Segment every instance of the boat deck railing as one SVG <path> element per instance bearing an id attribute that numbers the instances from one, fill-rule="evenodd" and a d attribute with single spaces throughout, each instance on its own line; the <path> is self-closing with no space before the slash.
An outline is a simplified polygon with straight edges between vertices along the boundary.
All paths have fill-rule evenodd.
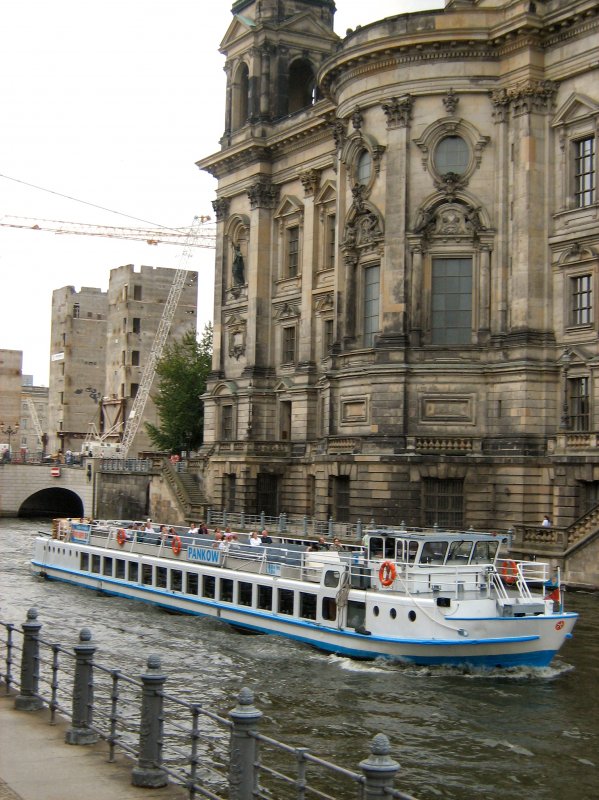
<path id="1" fill-rule="evenodd" d="M 379 573 L 385 558 L 368 558 L 366 548 L 360 545 L 345 545 L 343 550 L 313 549 L 314 543 L 291 537 L 276 537 L 271 545 L 252 546 L 244 538 L 221 543 L 210 536 L 188 536 L 182 528 L 174 547 L 172 537 L 162 540 L 158 533 L 137 532 L 109 525 L 92 529 L 89 541 L 90 545 L 108 550 L 170 560 L 182 564 L 201 563 L 242 572 L 276 576 L 320 584 L 326 569 L 348 574 L 350 587 L 413 595 L 430 595 L 449 594 L 455 598 L 494 597 L 505 600 L 516 596 L 528 601 L 533 598 L 531 587 L 542 587 L 548 580 L 548 565 L 542 562 L 499 559 L 496 566 L 489 563 L 471 564 L 421 564 L 394 562 L 395 576 L 390 585 L 383 586 Z"/>

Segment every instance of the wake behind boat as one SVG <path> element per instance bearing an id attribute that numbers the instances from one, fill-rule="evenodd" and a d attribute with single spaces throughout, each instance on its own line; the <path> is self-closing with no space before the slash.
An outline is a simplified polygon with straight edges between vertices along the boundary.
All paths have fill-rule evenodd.
<path id="1" fill-rule="evenodd" d="M 578 614 L 565 612 L 558 570 L 550 576 L 548 564 L 502 558 L 499 553 L 503 538 L 488 533 L 379 529 L 368 530 L 361 545 L 343 545 L 342 550 L 285 537 L 258 544 L 241 533 L 228 542 L 208 535 L 186 535 L 181 531 L 139 531 L 125 525 L 61 520 L 51 536 L 40 534 L 36 539 L 31 569 L 38 575 L 115 595 L 146 601 L 178 612 L 216 617 L 240 628 L 288 637 L 332 653 L 363 659 L 382 657 L 423 665 L 442 664 L 490 667 L 546 666 L 571 634 Z"/>

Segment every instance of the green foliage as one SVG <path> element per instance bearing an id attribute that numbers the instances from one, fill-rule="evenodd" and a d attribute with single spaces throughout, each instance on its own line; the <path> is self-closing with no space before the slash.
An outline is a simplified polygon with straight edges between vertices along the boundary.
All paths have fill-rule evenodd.
<path id="1" fill-rule="evenodd" d="M 160 425 L 156 426 L 149 423 L 145 425 L 153 444 L 160 450 L 176 454 L 186 451 L 199 449 L 203 441 L 203 404 L 199 397 L 205 392 L 207 378 L 211 368 L 213 336 L 212 325 L 208 322 L 199 341 L 195 333 L 191 331 L 165 347 L 163 354 L 157 365 L 158 389 L 153 399 L 158 411 Z"/>

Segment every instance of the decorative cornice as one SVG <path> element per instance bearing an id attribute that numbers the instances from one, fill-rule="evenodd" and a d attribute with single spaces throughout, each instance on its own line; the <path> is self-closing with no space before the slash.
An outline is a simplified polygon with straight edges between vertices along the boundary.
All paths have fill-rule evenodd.
<path id="1" fill-rule="evenodd" d="M 248 189 L 247 193 L 250 203 L 251 209 L 262 208 L 273 209 L 276 205 L 278 194 L 278 190 L 270 181 L 260 180 Z"/>
<path id="2" fill-rule="evenodd" d="M 387 119 L 387 129 L 410 127 L 408 126 L 412 118 L 412 112 L 414 103 L 412 95 L 406 95 L 400 98 L 393 97 L 387 103 L 383 103 L 382 107 Z"/>

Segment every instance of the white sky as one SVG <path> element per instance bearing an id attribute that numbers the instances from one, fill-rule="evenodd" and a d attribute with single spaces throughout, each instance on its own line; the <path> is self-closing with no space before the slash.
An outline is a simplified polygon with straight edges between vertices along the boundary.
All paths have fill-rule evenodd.
<path id="1" fill-rule="evenodd" d="M 131 227 L 188 226 L 195 215 L 211 215 L 217 182 L 196 167 L 194 162 L 218 150 L 224 124 L 224 59 L 217 48 L 230 22 L 232 0 L 105 0 L 101 4 L 85 0 L 4 0 L 0 22 L 0 174 L 22 182 L 0 177 L 0 217 L 11 215 Z M 173 245 L 153 246 L 125 240 L 24 231 L 0 227 L 0 349 L 23 350 L 23 374 L 33 374 L 35 384 L 47 385 L 52 290 L 68 285 L 106 288 L 110 269 L 125 264 L 178 267 L 182 248 Z M 444 0 L 337 0 L 335 31 L 342 36 L 346 30 L 390 15 L 444 6 Z M 213 250 L 196 248 L 186 268 L 199 270 L 198 327 L 212 319 L 213 281 Z M 62 194 L 148 221 L 140 222 L 58 196 Z M 55 194 L 31 188 L 26 183 L 52 190 Z"/>

